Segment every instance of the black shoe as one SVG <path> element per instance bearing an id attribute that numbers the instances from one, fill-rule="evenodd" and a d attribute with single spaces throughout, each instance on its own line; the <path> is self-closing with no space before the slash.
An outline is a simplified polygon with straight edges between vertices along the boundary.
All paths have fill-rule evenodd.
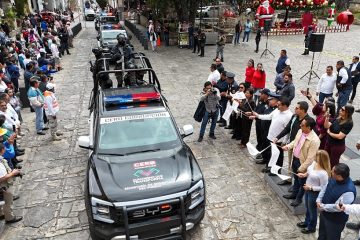
<path id="1" fill-rule="evenodd" d="M 296 199 L 296 195 L 292 194 L 287 194 L 282 196 L 284 197 L 282 198 L 291 199 Z"/>
<path id="2" fill-rule="evenodd" d="M 226 127 L 226 124 L 222 122 L 219 124 L 219 127 Z"/>
<path id="3" fill-rule="evenodd" d="M 202 142 L 203 138 L 204 137 L 200 136 L 197 141 L 200 142 Z"/>
<path id="4" fill-rule="evenodd" d="M 303 202 L 296 200 L 292 202 L 291 201 L 290 206 L 297 207 L 298 206 Z"/>
<path id="5" fill-rule="evenodd" d="M 13 201 L 17 200 L 21 197 L 19 195 L 13 195 Z"/>
<path id="6" fill-rule="evenodd" d="M 18 222 L 22 220 L 23 218 L 24 217 L 16 216 L 11 220 L 7 221 L 5 221 L 6 224 L 10 224 Z"/>
<path id="7" fill-rule="evenodd" d="M 266 164 L 267 162 L 268 161 L 261 159 L 263 160 L 259 160 L 254 163 L 258 164 Z"/>
<path id="8" fill-rule="evenodd" d="M 276 174 L 270 172 L 269 174 L 268 172 L 268 176 L 276 176 Z"/>
<path id="9" fill-rule="evenodd" d="M 293 185 L 289 187 L 288 192 L 292 193 L 293 191 Z"/>
<path id="10" fill-rule="evenodd" d="M 223 123 L 223 121 L 222 120 L 218 120 L 217 123 Z"/>
<path id="11" fill-rule="evenodd" d="M 346 227 L 349 229 L 358 231 L 360 228 L 360 222 L 356 223 L 348 222 L 350 223 L 346 223 Z"/>
<path id="12" fill-rule="evenodd" d="M 360 109 L 356 110 L 355 111 L 355 112 L 360 113 Z"/>
<path id="13" fill-rule="evenodd" d="M 17 150 L 15 155 L 17 156 L 21 156 L 25 154 L 24 152 L 19 152 Z"/>
<path id="14" fill-rule="evenodd" d="M 45 130 L 43 131 L 50 129 L 47 127 L 45 127 L 41 130 Z"/>
<path id="15" fill-rule="evenodd" d="M 359 186 L 360 186 L 360 180 L 357 180 L 353 181 L 353 184 Z"/>
<path id="16" fill-rule="evenodd" d="M 284 180 L 279 182 L 278 181 L 277 185 L 281 185 L 282 186 L 283 185 L 287 185 L 292 183 L 286 180 Z"/>
<path id="17" fill-rule="evenodd" d="M 213 139 L 216 139 L 216 136 L 214 134 L 210 134 L 209 137 Z"/>
<path id="18" fill-rule="evenodd" d="M 5 218 L 5 216 L 3 214 L 1 217 L 0 215 L 0 220 L 4 220 Z"/>
<path id="19" fill-rule="evenodd" d="M 17 164 L 13 167 L 17 169 L 22 169 L 22 165 Z"/>
<path id="20" fill-rule="evenodd" d="M 225 129 L 232 129 L 234 128 L 230 126 L 226 126 Z"/>
<path id="21" fill-rule="evenodd" d="M 296 224 L 297 227 L 302 228 L 306 228 L 307 226 L 308 225 L 304 222 L 300 222 Z"/>
<path id="22" fill-rule="evenodd" d="M 266 167 L 262 169 L 261 172 L 264 173 L 269 173 L 270 172 L 270 168 L 268 167 Z"/>
<path id="23" fill-rule="evenodd" d="M 231 133 L 229 134 L 234 134 L 234 130 L 233 130 L 229 132 Z M 226 127 L 225 126 L 225 128 L 226 128 Z"/>
<path id="24" fill-rule="evenodd" d="M 16 150 L 20 152 L 25 152 L 25 149 L 17 148 Z"/>
<path id="25" fill-rule="evenodd" d="M 12 161 L 16 164 L 23 162 L 23 159 L 15 159 Z"/>
<path id="26" fill-rule="evenodd" d="M 42 132 L 37 132 L 38 135 L 46 135 L 46 133 Z"/>
<path id="27" fill-rule="evenodd" d="M 316 229 L 312 230 L 310 230 L 307 228 L 303 229 L 300 231 L 304 234 L 308 234 L 317 232 L 316 231 Z"/>
<path id="28" fill-rule="evenodd" d="M 260 154 L 256 156 L 256 160 L 262 160 L 263 158 L 261 154 Z"/>
<path id="29" fill-rule="evenodd" d="M 232 135 L 231 139 L 235 139 L 238 138 L 234 135 Z"/>

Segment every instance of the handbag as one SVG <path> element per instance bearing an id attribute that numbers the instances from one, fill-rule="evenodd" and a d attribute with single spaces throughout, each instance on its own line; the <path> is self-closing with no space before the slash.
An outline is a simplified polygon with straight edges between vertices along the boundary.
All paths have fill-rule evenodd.
<path id="1" fill-rule="evenodd" d="M 204 101 L 200 101 L 194 114 L 193 118 L 198 122 L 202 122 L 203 116 L 204 118 L 205 112 L 206 110 Z"/>

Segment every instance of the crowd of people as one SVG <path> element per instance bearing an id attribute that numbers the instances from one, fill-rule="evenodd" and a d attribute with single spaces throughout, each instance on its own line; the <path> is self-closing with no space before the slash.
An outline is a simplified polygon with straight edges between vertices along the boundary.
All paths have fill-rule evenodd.
<path id="1" fill-rule="evenodd" d="M 57 141 L 61 140 L 62 132 L 57 130 L 57 114 L 59 110 L 59 106 L 54 92 L 55 85 L 52 74 L 62 70 L 61 63 L 61 59 L 65 53 L 70 54 L 69 48 L 73 47 L 72 41 L 73 35 L 70 24 L 72 18 L 70 13 L 68 18 L 62 18 L 58 16 L 52 19 L 43 19 L 41 13 L 31 14 L 23 19 L 20 32 L 16 33 L 15 38 L 10 36 L 10 32 L 8 28 L 0 28 L 0 140 L 0 203 L 4 201 L 4 206 L 0 205 L 0 220 L 4 219 L 7 224 L 15 223 L 23 219 L 21 216 L 15 216 L 12 210 L 13 201 L 20 197 L 12 194 L 12 186 L 16 177 L 22 177 L 22 160 L 17 158 L 25 153 L 25 149 L 20 147 L 19 140 L 24 136 L 24 132 L 21 127 L 23 120 L 21 114 L 22 104 L 19 99 L 20 91 L 19 77 L 23 74 L 23 83 L 31 109 L 35 114 L 35 125 L 37 135 L 45 135 L 47 130 L 50 128 L 52 140 Z"/>
<path id="2" fill-rule="evenodd" d="M 346 148 L 345 139 L 352 129 L 354 124 L 352 117 L 355 110 L 352 105 L 356 92 L 356 87 L 360 79 L 360 70 L 359 57 L 355 55 L 349 67 L 345 67 L 345 63 L 341 60 L 337 61 L 335 74 L 333 66 L 329 65 L 319 81 L 315 92 L 297 89 L 292 80 L 290 60 L 284 48 L 280 53 L 276 68 L 277 75 L 273 82 L 274 86 L 266 86 L 266 74 L 261 63 L 255 64 L 253 59 L 249 59 L 245 72 L 244 81 L 240 83 L 235 81 L 235 74 L 225 69 L 220 55 L 210 67 L 210 74 L 204 85 L 198 109 L 196 113 L 198 118 L 200 104 L 204 104 L 204 110 L 198 142 L 203 141 L 207 123 L 211 122 L 209 138 L 216 139 L 215 131 L 217 122 L 222 127 L 231 131 L 232 139 L 239 141 L 240 148 L 247 148 L 254 120 L 257 143 L 256 147 L 259 153 L 256 157 L 256 163 L 265 165 L 262 172 L 271 176 L 275 176 L 268 164 L 273 154 L 271 144 L 275 144 L 279 152 L 276 165 L 280 167 L 278 174 L 288 175 L 290 179 L 278 181 L 278 185 L 289 185 L 288 193 L 282 197 L 292 200 L 291 207 L 298 207 L 304 200 L 307 211 L 305 220 L 297 224 L 303 234 L 315 233 L 319 211 L 320 212 L 319 239 L 339 239 L 348 219 L 346 212 L 354 211 L 349 204 L 353 203 L 356 197 L 355 185 L 360 185 L 360 180 L 352 181 L 349 176 L 350 170 L 346 164 L 340 163 L 340 159 Z M 294 103 L 295 93 L 302 93 L 303 100 Z M 284 168 L 284 151 L 288 152 L 288 167 Z M 349 224 L 354 228 L 360 228 L 360 224 Z"/>

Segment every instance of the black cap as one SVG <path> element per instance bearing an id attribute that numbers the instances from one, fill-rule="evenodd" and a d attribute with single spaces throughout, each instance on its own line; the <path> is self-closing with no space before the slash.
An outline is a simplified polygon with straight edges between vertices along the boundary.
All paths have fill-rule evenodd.
<path id="1" fill-rule="evenodd" d="M 231 72 L 226 72 L 226 77 L 230 78 L 234 78 L 235 76 L 235 74 Z"/>
<path id="2" fill-rule="evenodd" d="M 263 94 L 269 95 L 270 94 L 270 90 L 267 88 L 263 88 L 265 89 L 262 89 L 260 93 Z"/>
<path id="3" fill-rule="evenodd" d="M 277 94 L 274 92 L 269 92 L 269 100 L 275 98 L 276 99 L 278 99 L 282 96 L 278 94 Z"/>

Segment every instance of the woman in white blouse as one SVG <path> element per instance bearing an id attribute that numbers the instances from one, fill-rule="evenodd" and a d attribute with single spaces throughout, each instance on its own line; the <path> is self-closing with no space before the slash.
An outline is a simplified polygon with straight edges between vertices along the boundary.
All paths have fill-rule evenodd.
<path id="1" fill-rule="evenodd" d="M 317 219 L 317 209 L 316 200 L 320 191 L 323 186 L 327 185 L 329 177 L 331 176 L 331 172 L 330 161 L 329 156 L 327 152 L 323 150 L 319 150 L 316 155 L 316 159 L 307 169 L 307 173 L 298 173 L 297 176 L 301 178 L 307 178 L 306 183 L 303 187 L 304 187 L 305 193 L 306 217 L 304 222 L 298 222 L 297 226 L 304 229 L 300 231 L 305 234 L 313 233 L 316 231 Z"/>

